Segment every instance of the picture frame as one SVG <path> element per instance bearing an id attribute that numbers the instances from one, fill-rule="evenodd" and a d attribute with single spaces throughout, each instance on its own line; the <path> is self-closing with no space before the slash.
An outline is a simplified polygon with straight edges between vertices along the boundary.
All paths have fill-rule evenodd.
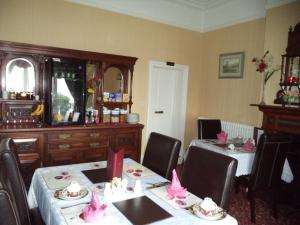
<path id="1" fill-rule="evenodd" d="M 229 78 L 243 78 L 244 62 L 245 53 L 243 52 L 238 52 L 234 53 L 220 54 L 219 59 L 219 77 L 220 79 Z"/>

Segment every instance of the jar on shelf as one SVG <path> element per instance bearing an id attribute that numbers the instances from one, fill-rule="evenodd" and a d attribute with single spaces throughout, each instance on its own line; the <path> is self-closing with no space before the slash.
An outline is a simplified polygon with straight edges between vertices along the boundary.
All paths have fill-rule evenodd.
<path id="1" fill-rule="evenodd" d="M 127 110 L 122 109 L 121 111 L 120 109 L 120 123 L 126 123 L 127 119 Z"/>
<path id="2" fill-rule="evenodd" d="M 120 122 L 119 118 L 120 112 L 120 110 L 116 109 L 115 109 L 111 111 L 111 123 L 119 123 Z"/>
<path id="3" fill-rule="evenodd" d="M 103 110 L 103 123 L 110 123 L 111 118 L 110 113 L 111 115 L 111 110 Z"/>

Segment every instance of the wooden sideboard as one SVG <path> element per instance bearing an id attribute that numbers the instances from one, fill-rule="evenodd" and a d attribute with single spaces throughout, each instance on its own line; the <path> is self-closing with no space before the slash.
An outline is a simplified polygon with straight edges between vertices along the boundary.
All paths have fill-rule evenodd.
<path id="1" fill-rule="evenodd" d="M 0 129 L 0 139 L 9 137 L 13 139 L 16 145 L 21 164 L 21 171 L 26 184 L 30 184 L 31 178 L 35 169 L 40 167 L 87 162 L 106 160 L 107 155 L 107 151 L 110 147 L 114 150 L 125 149 L 125 156 L 133 159 L 140 163 L 141 143 L 141 138 L 143 125 L 139 124 L 125 124 L 111 125 L 92 125 L 78 126 L 56 127 L 45 125 L 32 125 L 28 124 L 18 125 L 2 125 Z"/>
<path id="2" fill-rule="evenodd" d="M 263 112 L 263 117 L 262 128 L 267 131 L 270 132 L 282 132 L 300 135 L 300 108 L 288 107 L 277 106 L 267 105 L 252 105 L 254 106 L 258 106 L 259 110 Z"/>

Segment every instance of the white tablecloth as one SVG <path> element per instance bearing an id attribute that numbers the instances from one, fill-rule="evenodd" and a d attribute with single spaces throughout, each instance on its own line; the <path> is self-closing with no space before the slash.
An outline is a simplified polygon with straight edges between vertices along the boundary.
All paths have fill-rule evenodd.
<path id="1" fill-rule="evenodd" d="M 205 149 L 223 154 L 234 158 L 238 160 L 238 164 L 236 174 L 236 176 L 251 174 L 252 167 L 255 154 L 255 152 L 246 152 L 235 150 L 224 150 L 223 148 L 213 144 L 214 143 L 209 141 L 211 140 L 205 140 L 195 139 L 191 141 L 190 146 L 197 146 Z M 281 179 L 289 183 L 294 179 L 293 175 L 287 159 L 286 158 L 284 165 L 284 167 L 282 173 Z"/>
<path id="2" fill-rule="evenodd" d="M 62 214 L 62 207 L 69 206 L 80 203 L 88 203 L 91 199 L 91 194 L 89 194 L 85 197 L 79 200 L 74 201 L 60 200 L 53 197 L 54 191 L 49 189 L 43 177 L 44 174 L 56 171 L 72 171 L 84 186 L 90 190 L 90 191 L 97 190 L 97 184 L 92 184 L 89 180 L 80 170 L 83 170 L 102 168 L 106 167 L 106 162 L 76 164 L 64 166 L 38 168 L 33 175 L 32 181 L 28 195 L 28 200 L 30 207 L 39 207 L 43 219 L 47 225 L 68 225 Z M 238 225 L 236 220 L 228 214 L 224 219 L 217 221 L 207 221 L 199 218 L 191 214 L 188 210 L 182 209 L 176 209 L 161 199 L 149 190 L 145 189 L 151 183 L 161 182 L 166 180 L 158 175 L 154 174 L 152 176 L 148 176 L 141 179 L 143 190 L 141 194 L 124 194 L 121 200 L 137 197 L 143 195 L 145 195 L 155 202 L 173 216 L 170 218 L 152 223 L 157 225 L 161 224 L 166 225 L 184 225 L 188 224 L 203 225 L 216 225 L 220 224 L 225 225 Z M 102 220 L 95 224 L 103 225 L 107 223 L 107 225 L 117 224 L 128 225 L 132 223 L 113 205 L 111 200 L 109 201 L 103 197 L 103 192 L 97 192 L 100 197 L 100 202 L 108 205 L 107 219 L 108 222 L 104 222 L 106 220 Z M 135 179 L 131 178 L 124 173 L 123 174 L 123 178 L 127 178 L 129 182 L 130 187 L 135 183 Z M 137 165 L 137 163 L 130 159 L 124 159 L 124 165 L 131 164 Z M 97 168 L 95 166 L 97 163 Z"/>

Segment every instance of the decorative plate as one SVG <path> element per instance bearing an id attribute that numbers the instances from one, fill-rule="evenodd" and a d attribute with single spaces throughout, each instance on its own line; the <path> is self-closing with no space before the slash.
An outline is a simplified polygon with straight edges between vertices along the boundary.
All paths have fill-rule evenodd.
<path id="1" fill-rule="evenodd" d="M 54 197 L 58 199 L 65 200 L 75 200 L 80 199 L 84 197 L 88 194 L 88 190 L 86 188 L 82 188 L 78 193 L 78 195 L 73 197 L 74 196 L 70 196 L 67 191 L 63 189 L 59 190 L 56 190 L 54 194 Z"/>
<path id="2" fill-rule="evenodd" d="M 220 220 L 226 217 L 227 213 L 226 211 L 219 207 L 218 208 L 217 213 L 214 213 L 216 214 L 210 216 L 206 215 L 205 215 L 201 212 L 200 207 L 198 204 L 195 204 L 192 209 L 194 214 L 198 217 L 202 219 L 214 221 L 216 220 Z"/>

